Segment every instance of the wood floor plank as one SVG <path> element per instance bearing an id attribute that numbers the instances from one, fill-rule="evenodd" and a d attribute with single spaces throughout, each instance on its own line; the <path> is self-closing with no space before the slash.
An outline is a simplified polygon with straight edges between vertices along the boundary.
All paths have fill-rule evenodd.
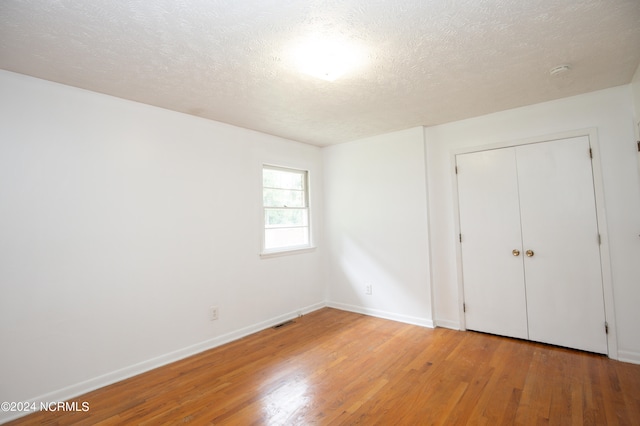
<path id="1" fill-rule="evenodd" d="M 297 319 L 294 323 L 277 329 L 268 329 L 228 344 L 86 394 L 71 400 L 91 404 L 88 412 L 38 412 L 7 424 L 12 425 L 147 425 L 170 424 L 212 425 L 389 425 L 493 425 L 532 424 L 567 425 L 599 424 L 640 425 L 640 366 L 611 360 L 603 356 L 562 348 L 479 333 L 419 327 L 327 308 Z"/>

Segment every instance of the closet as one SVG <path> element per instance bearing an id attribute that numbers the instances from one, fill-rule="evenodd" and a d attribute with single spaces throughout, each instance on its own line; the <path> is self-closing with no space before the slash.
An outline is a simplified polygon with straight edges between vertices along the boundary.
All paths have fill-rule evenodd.
<path id="1" fill-rule="evenodd" d="M 600 251 L 600 238 L 598 229 L 589 138 L 585 136 L 456 155 L 457 182 L 465 324 L 467 329 L 547 343 L 599 353 L 607 353 L 607 345 Z"/>

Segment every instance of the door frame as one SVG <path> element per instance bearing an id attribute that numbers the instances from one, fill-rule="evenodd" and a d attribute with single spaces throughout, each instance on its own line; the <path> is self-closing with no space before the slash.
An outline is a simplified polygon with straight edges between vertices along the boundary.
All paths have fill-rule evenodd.
<path id="1" fill-rule="evenodd" d="M 605 319 L 608 325 L 607 344 L 607 357 L 618 360 L 615 316 L 608 231 L 607 226 L 603 179 L 600 158 L 600 152 L 597 128 L 587 128 L 523 139 L 472 146 L 450 150 L 450 155 L 452 183 L 452 194 L 455 232 L 454 236 L 456 243 L 456 268 L 458 287 L 458 305 L 460 330 L 466 330 L 464 307 L 464 289 L 461 244 L 458 238 L 461 232 L 458 196 L 458 185 L 456 169 L 456 156 L 464 154 L 552 141 L 584 136 L 588 137 L 593 157 L 592 161 L 593 179 L 596 207 L 597 222 L 601 238 L 600 251 Z"/>

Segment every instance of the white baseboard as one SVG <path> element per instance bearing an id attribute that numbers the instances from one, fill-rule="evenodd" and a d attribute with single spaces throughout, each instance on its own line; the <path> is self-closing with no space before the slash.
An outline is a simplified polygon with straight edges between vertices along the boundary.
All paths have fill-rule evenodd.
<path id="1" fill-rule="evenodd" d="M 437 318 L 435 322 L 437 327 L 441 327 L 456 330 L 461 330 L 460 323 L 456 321 L 438 319 Z"/>
<path id="2" fill-rule="evenodd" d="M 297 310 L 220 336 L 153 358 L 79 383 L 27 400 L 30 406 L 33 402 L 34 407 L 40 407 L 41 403 L 46 403 L 62 401 L 67 401 L 87 393 L 171 363 L 239 339 L 310 312 L 323 308 L 327 305 L 322 302 L 302 308 Z M 0 412 L 0 424 L 25 416 L 32 412 Z"/>
<path id="3" fill-rule="evenodd" d="M 378 310 L 370 308 L 352 305 L 334 302 L 328 302 L 326 306 L 346 311 L 353 312 L 375 317 L 421 326 L 431 328 L 435 328 L 432 319 L 411 316 Z"/>
<path id="4" fill-rule="evenodd" d="M 640 353 L 635 352 L 618 350 L 618 361 L 626 362 L 636 364 L 640 364 Z"/>

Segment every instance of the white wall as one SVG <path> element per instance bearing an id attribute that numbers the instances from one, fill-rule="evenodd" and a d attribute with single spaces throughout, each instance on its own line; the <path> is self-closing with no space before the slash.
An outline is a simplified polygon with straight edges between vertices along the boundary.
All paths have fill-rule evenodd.
<path id="1" fill-rule="evenodd" d="M 320 229 L 322 209 L 322 185 L 321 154 L 318 148 L 198 118 L 3 71 L 0 71 L 0 376 L 0 401 L 60 400 L 221 343 L 323 305 L 325 297 L 321 275 L 320 251 L 260 260 L 262 224 L 261 166 L 263 162 L 310 169 L 314 228 Z M 208 306 L 218 305 L 221 319 L 212 323 L 208 317 Z"/>
<path id="2" fill-rule="evenodd" d="M 426 180 L 423 128 L 415 128 L 324 148 L 323 153 L 325 176 L 325 240 L 327 256 L 325 280 L 328 287 L 330 305 L 344 309 L 427 326 L 432 325 L 428 261 L 426 193 Z M 367 295 L 365 291 L 367 285 L 372 285 L 372 295 Z"/>
<path id="3" fill-rule="evenodd" d="M 634 75 L 631 86 L 632 90 L 632 96 L 634 108 L 634 128 L 636 140 L 640 143 L 640 65 L 639 65 Z M 640 182 L 640 146 L 637 153 L 638 163 L 638 178 Z"/>
<path id="4" fill-rule="evenodd" d="M 431 235 L 432 273 L 436 324 L 456 328 L 460 325 L 458 285 L 456 263 L 456 237 L 454 229 L 454 197 L 452 161 L 452 151 L 462 148 L 514 141 L 593 127 L 597 129 L 601 154 L 600 162 L 602 166 L 614 297 L 618 354 L 612 353 L 613 357 L 640 363 L 640 335 L 637 328 L 640 323 L 640 236 L 640 185 L 637 176 L 636 147 L 633 130 L 631 86 L 627 85 L 573 97 L 424 129 L 427 149 L 430 206 L 429 215 Z"/>
<path id="5" fill-rule="evenodd" d="M 634 121 L 635 125 L 634 128 L 637 141 L 640 140 L 640 64 L 635 73 L 631 83 L 633 104 L 634 108 Z"/>

